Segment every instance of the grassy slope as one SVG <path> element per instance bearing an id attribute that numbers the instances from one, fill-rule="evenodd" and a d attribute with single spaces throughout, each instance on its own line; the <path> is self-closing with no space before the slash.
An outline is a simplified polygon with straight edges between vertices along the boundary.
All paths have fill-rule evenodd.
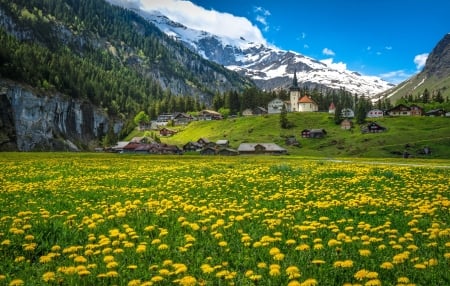
<path id="1" fill-rule="evenodd" d="M 432 153 L 431 158 L 450 158 L 450 118 L 415 117 L 387 118 L 378 119 L 377 122 L 388 129 L 386 133 L 372 134 L 361 134 L 359 125 L 355 125 L 352 131 L 341 130 L 340 126 L 334 124 L 332 116 L 326 113 L 289 113 L 288 120 L 296 125 L 289 130 L 279 128 L 279 115 L 273 115 L 231 119 L 219 121 L 204 121 L 194 122 L 183 128 L 175 136 L 161 139 L 164 142 L 181 146 L 190 141 L 197 141 L 200 137 L 208 138 L 211 142 L 220 139 L 228 139 L 232 148 L 237 148 L 241 142 L 274 142 L 288 149 L 289 153 L 293 155 L 330 157 L 402 157 L 391 152 L 404 152 L 406 143 L 411 146 L 410 152 L 417 157 L 416 151 L 426 146 L 430 146 Z M 310 128 L 324 128 L 327 132 L 327 136 L 322 139 L 307 139 L 301 138 L 301 130 Z M 285 146 L 285 136 L 295 135 L 302 147 Z"/>

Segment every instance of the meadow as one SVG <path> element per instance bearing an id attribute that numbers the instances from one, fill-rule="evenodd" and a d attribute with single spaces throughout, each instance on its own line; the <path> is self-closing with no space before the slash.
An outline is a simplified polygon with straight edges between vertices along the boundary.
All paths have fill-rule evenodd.
<path id="1" fill-rule="evenodd" d="M 400 164 L 386 160 L 368 161 L 353 159 L 337 161 L 313 158 L 260 156 L 218 157 L 183 156 L 154 156 L 82 153 L 2 153 L 0 157 L 0 285 L 291 285 L 450 285 L 450 161 L 408 160 Z"/>

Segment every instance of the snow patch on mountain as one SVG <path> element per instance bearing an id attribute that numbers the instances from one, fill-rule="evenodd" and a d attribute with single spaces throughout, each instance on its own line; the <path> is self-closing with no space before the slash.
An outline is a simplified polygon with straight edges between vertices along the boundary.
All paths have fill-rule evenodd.
<path id="1" fill-rule="evenodd" d="M 268 90 L 290 87 L 295 72 L 300 84 L 336 89 L 344 88 L 351 92 L 372 97 L 395 86 L 375 76 L 366 76 L 341 68 L 333 68 L 331 64 L 321 62 L 293 51 L 285 51 L 276 47 L 248 41 L 242 36 L 238 38 L 221 37 L 202 31 L 189 28 L 180 23 L 175 22 L 159 12 L 139 10 L 138 13 L 154 24 L 167 35 L 182 43 L 206 59 L 213 61 L 253 79 L 260 88 Z"/>

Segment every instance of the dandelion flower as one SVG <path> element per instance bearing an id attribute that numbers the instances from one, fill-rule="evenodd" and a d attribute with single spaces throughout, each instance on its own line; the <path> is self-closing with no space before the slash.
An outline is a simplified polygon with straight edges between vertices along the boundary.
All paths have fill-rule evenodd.
<path id="1" fill-rule="evenodd" d="M 42 275 L 42 280 L 46 282 L 55 281 L 55 276 L 56 276 L 55 272 L 47 272 Z"/>
<path id="2" fill-rule="evenodd" d="M 178 281 L 180 286 L 192 286 L 197 285 L 197 281 L 195 277 L 191 276 L 184 276 Z"/>
<path id="3" fill-rule="evenodd" d="M 314 286 L 318 285 L 318 281 L 316 279 L 310 278 L 308 279 L 307 279 L 301 283 L 301 286 Z"/>
<path id="4" fill-rule="evenodd" d="M 141 280 L 137 279 L 132 279 L 134 280 L 129 281 L 127 285 L 130 286 L 140 286 L 141 284 Z"/>
<path id="5" fill-rule="evenodd" d="M 368 273 L 369 273 L 369 271 L 365 269 L 363 269 L 358 271 L 354 274 L 354 278 L 355 278 L 360 281 L 366 278 Z"/>
<path id="6" fill-rule="evenodd" d="M 297 266 L 288 266 L 285 271 L 289 278 L 289 279 L 293 279 L 297 278 L 301 276 L 300 271 Z"/>
<path id="7" fill-rule="evenodd" d="M 385 269 L 391 269 L 395 266 L 390 262 L 385 262 L 381 264 L 380 267 L 380 268 Z"/>
<path id="8" fill-rule="evenodd" d="M 25 284 L 23 280 L 19 279 L 16 279 L 12 280 L 9 284 L 9 286 L 20 286 Z"/>

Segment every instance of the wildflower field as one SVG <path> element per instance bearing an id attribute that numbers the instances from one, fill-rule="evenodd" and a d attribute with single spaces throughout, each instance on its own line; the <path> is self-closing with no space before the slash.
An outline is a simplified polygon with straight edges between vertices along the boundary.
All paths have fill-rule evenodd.
<path id="1" fill-rule="evenodd" d="M 360 161 L 340 162 L 289 157 L 249 157 L 133 156 L 112 154 L 36 153 L 2 153 L 0 157 L 0 285 L 292 285 L 450 285 L 450 162 L 439 163 L 423 162 L 404 165 L 386 162 L 373 163 Z"/>

